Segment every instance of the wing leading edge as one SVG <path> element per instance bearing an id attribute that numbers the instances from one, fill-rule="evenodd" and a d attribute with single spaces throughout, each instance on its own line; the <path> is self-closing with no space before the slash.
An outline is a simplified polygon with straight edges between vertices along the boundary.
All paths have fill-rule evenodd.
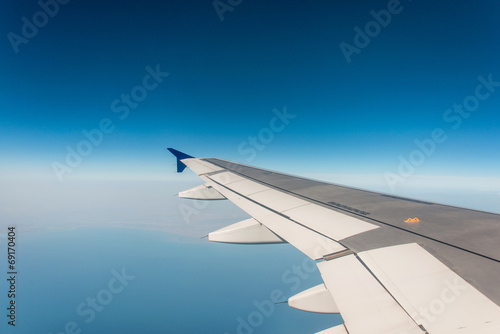
<path id="1" fill-rule="evenodd" d="M 245 243 L 288 242 L 316 262 L 325 283 L 290 298 L 290 306 L 313 312 L 340 313 L 346 323 L 320 333 L 381 334 L 440 333 L 481 334 L 500 333 L 500 293 L 497 288 L 496 278 L 500 273 L 500 253 L 487 247 L 500 240 L 500 215 L 399 197 L 315 181 L 218 159 L 198 159 L 173 149 L 168 149 L 177 157 L 177 172 L 182 172 L 187 165 L 205 182 L 202 186 L 211 189 L 211 195 L 207 199 L 228 199 L 254 218 L 211 233 L 211 241 Z M 477 245 L 484 234 L 483 245 Z"/>

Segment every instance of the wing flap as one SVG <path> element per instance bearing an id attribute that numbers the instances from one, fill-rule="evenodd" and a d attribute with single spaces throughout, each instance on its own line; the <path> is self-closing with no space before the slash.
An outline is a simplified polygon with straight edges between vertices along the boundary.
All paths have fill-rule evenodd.
<path id="1" fill-rule="evenodd" d="M 340 310 L 346 326 L 350 334 L 402 334 L 421 334 L 425 333 L 401 307 L 354 255 L 348 255 L 329 261 L 318 263 L 318 267 L 326 286 L 331 293 Z"/>
<path id="2" fill-rule="evenodd" d="M 276 211 L 280 212 L 301 206 L 309 204 L 309 202 L 273 189 L 270 189 L 247 196 L 251 199 L 266 206 L 271 208 Z"/>
<path id="3" fill-rule="evenodd" d="M 202 175 L 201 178 L 213 187 L 219 192 L 258 221 L 263 224 L 273 232 L 288 242 L 314 260 L 320 259 L 329 254 L 344 250 L 343 246 L 331 239 L 293 221 L 283 215 L 235 192 L 228 187 L 217 183 L 209 176 Z"/>
<path id="4" fill-rule="evenodd" d="M 415 320 L 423 324 L 430 333 L 458 333 L 462 334 L 489 333 L 500 333 L 500 308 L 458 275 L 417 244 L 413 243 L 370 250 L 357 254 L 382 283 Z"/>
<path id="5" fill-rule="evenodd" d="M 377 228 L 378 226 L 361 220 L 332 210 L 277 190 L 269 188 L 249 179 L 245 179 L 230 172 L 224 172 L 211 175 L 203 175 L 208 183 L 214 187 L 216 184 L 239 195 L 272 211 L 280 213 L 301 225 L 313 230 L 320 234 L 326 235 L 335 240 L 341 240 L 345 238 Z M 220 193 L 220 188 L 216 188 Z"/>
<path id="6" fill-rule="evenodd" d="M 278 237 L 288 242 L 312 259 L 325 261 L 317 263 L 326 288 L 345 321 L 344 325 L 325 330 L 320 334 L 423 334 L 495 334 L 500 333 L 500 309 L 498 305 L 477 289 L 474 280 L 468 282 L 416 243 L 403 237 L 390 241 L 389 247 L 375 246 L 373 238 L 390 238 L 395 234 L 384 235 L 390 227 L 411 235 L 426 238 L 426 242 L 442 242 L 454 245 L 451 240 L 457 241 L 457 249 L 476 240 L 470 249 L 482 249 L 481 255 L 471 252 L 467 256 L 479 255 L 484 262 L 487 254 L 499 252 L 491 249 L 489 240 L 499 234 L 498 230 L 485 229 L 481 234 L 463 241 L 461 237 L 479 221 L 484 225 L 499 221 L 497 215 L 444 206 L 438 204 L 374 193 L 295 177 L 217 159 L 196 159 L 175 150 L 178 164 L 185 164 L 201 177 L 208 185 L 252 216 L 253 221 L 219 230 L 221 240 L 234 240 L 234 235 L 228 237 L 224 234 L 236 234 L 240 241 L 262 241 L 260 229 L 254 238 L 241 230 L 254 231 L 261 224 Z M 318 309 L 309 306 L 309 301 L 325 297 L 325 290 L 316 289 L 297 296 L 307 310 Z M 478 236 L 491 235 L 484 245 L 477 245 Z M 421 222 L 410 225 L 404 219 L 418 216 Z M 442 235 L 451 230 L 452 237 Z M 449 212 L 456 212 L 454 216 L 447 217 Z M 450 225 L 456 219 L 459 225 Z M 460 234 L 458 238 L 453 237 L 453 233 Z M 490 258 L 493 266 L 497 260 Z M 233 231 L 236 226 L 240 232 Z"/>
<path id="7" fill-rule="evenodd" d="M 231 183 L 231 187 L 234 191 L 243 195 L 246 196 L 269 190 L 270 188 L 260 184 L 256 182 L 254 182 L 247 180 L 243 180 Z"/>
<path id="8" fill-rule="evenodd" d="M 228 185 L 228 184 L 245 180 L 247 179 L 243 177 L 236 174 L 232 172 L 224 171 L 219 172 L 221 173 L 216 173 L 212 175 L 211 174 L 211 178 L 219 183 L 224 185 Z"/>
<path id="9" fill-rule="evenodd" d="M 378 228 L 378 226 L 344 214 L 339 213 L 316 204 L 310 204 L 294 208 L 284 211 L 285 214 L 291 218 L 304 224 L 322 233 L 330 236 L 337 240 L 341 240 L 351 236 Z"/>

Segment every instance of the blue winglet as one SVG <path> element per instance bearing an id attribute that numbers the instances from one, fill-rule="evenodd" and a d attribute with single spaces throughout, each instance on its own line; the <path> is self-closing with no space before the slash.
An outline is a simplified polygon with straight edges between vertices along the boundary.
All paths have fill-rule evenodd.
<path id="1" fill-rule="evenodd" d="M 172 148 L 168 148 L 168 149 L 177 159 L 177 172 L 180 173 L 187 167 L 184 163 L 181 162 L 182 159 L 193 158 L 195 157 L 191 156 L 179 151 Z"/>

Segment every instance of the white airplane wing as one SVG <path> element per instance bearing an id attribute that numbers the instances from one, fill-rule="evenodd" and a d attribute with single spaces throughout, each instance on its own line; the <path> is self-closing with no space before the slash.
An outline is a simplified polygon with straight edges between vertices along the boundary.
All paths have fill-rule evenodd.
<path id="1" fill-rule="evenodd" d="M 315 261 L 325 283 L 295 295 L 288 300 L 290 306 L 310 312 L 341 313 L 345 324 L 324 330 L 322 334 L 500 334 L 500 215 L 357 189 L 284 174 L 219 159 L 198 159 L 173 149 L 169 149 L 177 158 L 177 169 L 180 173 L 187 166 L 205 182 L 201 186 L 179 193 L 180 197 L 211 200 L 228 199 L 253 217 L 209 234 L 209 241 L 239 243 L 267 243 L 288 242 Z"/>

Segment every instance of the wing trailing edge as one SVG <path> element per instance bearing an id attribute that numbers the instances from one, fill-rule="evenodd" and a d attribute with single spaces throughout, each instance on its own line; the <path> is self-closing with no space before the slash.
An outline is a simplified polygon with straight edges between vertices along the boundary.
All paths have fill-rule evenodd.
<path id="1" fill-rule="evenodd" d="M 425 243 L 399 225 L 397 230 L 392 230 L 393 225 L 384 221 L 393 217 L 401 223 L 420 222 L 416 217 L 404 222 L 402 218 L 415 217 L 414 210 L 424 205 L 425 213 L 436 208 L 438 204 L 392 197 L 384 194 L 362 193 L 358 190 L 336 185 L 323 185 L 318 182 L 218 159 L 198 159 L 173 149 L 169 149 L 177 158 L 179 173 L 188 166 L 204 181 L 204 185 L 189 190 L 189 197 L 199 199 L 201 187 L 211 187 L 209 198 L 223 196 L 254 217 L 210 233 L 209 241 L 236 243 L 288 242 L 316 262 L 324 283 L 299 293 L 288 299 L 289 306 L 309 312 L 340 313 L 345 323 L 316 334 L 500 334 L 500 307 L 476 288 L 474 282 L 462 279 L 456 271 L 437 258 L 437 254 L 424 248 Z M 391 240 L 384 248 L 373 242 L 387 237 L 385 231 L 398 236 L 398 240 Z M 391 217 L 377 217 L 379 208 L 385 206 L 384 214 L 393 212 Z M 326 201 L 315 198 L 314 194 L 327 195 Z M 422 219 L 421 225 L 429 226 L 428 219 Z M 474 217 L 484 218 L 485 213 L 478 212 Z M 424 218 L 417 210 L 417 217 Z M 436 215 L 442 220 L 444 215 Z"/>

